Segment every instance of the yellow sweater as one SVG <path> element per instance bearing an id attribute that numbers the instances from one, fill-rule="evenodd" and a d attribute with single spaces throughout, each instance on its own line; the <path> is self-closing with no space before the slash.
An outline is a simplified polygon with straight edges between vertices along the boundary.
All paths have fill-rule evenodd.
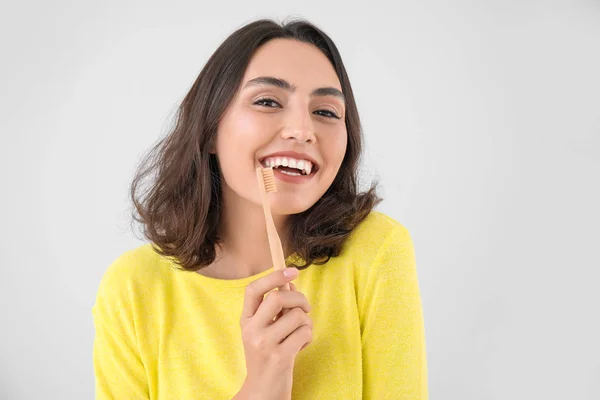
<path id="1" fill-rule="evenodd" d="M 246 373 L 244 352 L 239 324 L 246 285 L 272 272 L 273 268 L 245 279 L 223 280 L 206 277 L 197 273 L 177 270 L 171 260 L 157 254 L 148 243 L 121 254 L 110 266 L 101 281 L 92 313 L 95 327 L 93 355 L 97 399 L 133 400 L 138 399 L 210 400 L 231 399 L 241 387 Z M 312 400 L 390 399 L 399 400 L 426 400 L 428 396 L 424 324 L 412 239 L 405 227 L 386 215 L 373 211 L 350 235 L 341 254 L 324 265 L 313 265 L 302 271 L 294 282 L 299 290 L 307 296 L 312 308 L 310 315 L 313 325 L 313 342 L 296 356 L 292 398 Z"/>

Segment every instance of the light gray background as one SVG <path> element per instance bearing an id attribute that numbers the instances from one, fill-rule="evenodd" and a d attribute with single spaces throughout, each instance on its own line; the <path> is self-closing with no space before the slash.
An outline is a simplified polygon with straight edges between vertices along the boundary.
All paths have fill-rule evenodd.
<path id="1" fill-rule="evenodd" d="M 4 2 L 0 14 L 1 209 L 0 344 L 0 399 L 93 399 L 92 345 L 94 336 L 91 309 L 100 279 L 108 265 L 123 252 L 141 244 L 129 230 L 127 189 L 141 154 L 169 129 L 172 114 L 212 52 L 234 29 L 258 17 L 302 16 L 316 23 L 335 40 L 342 54 L 357 98 L 367 142 L 363 177 L 380 179 L 385 202 L 378 208 L 403 223 L 413 234 L 425 315 L 431 399 L 600 399 L 599 249 L 600 159 L 600 7 L 598 2 L 484 1 L 365 3 L 353 6 L 342 1 L 289 3 L 275 2 L 98 2 Z"/>

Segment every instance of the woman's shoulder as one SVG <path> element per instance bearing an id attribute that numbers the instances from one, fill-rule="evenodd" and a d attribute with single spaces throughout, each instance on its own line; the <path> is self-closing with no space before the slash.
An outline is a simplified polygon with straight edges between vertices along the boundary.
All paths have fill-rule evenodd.
<path id="1" fill-rule="evenodd" d="M 360 247 L 360 245 L 373 245 L 377 247 L 392 236 L 399 235 L 408 235 L 408 230 L 403 224 L 391 217 L 381 212 L 373 210 L 368 214 L 366 218 L 357 225 L 349 237 L 350 244 Z"/>
<path id="2" fill-rule="evenodd" d="M 360 263 L 371 263 L 381 252 L 390 247 L 407 246 L 412 246 L 412 239 L 408 230 L 403 224 L 391 217 L 381 212 L 372 210 L 368 216 L 355 227 L 344 244 L 341 255 L 343 257 L 347 257 Z"/>
<path id="3" fill-rule="evenodd" d="M 109 325 L 114 329 L 119 329 L 123 332 L 132 328 L 133 320 L 141 321 L 152 317 L 148 311 L 156 308 L 151 303 L 163 301 L 159 293 L 169 279 L 169 264 L 166 259 L 156 252 L 152 244 L 147 243 L 125 251 L 113 257 L 112 261 L 105 270 L 98 287 L 92 311 L 95 323 L 100 324 L 104 323 Z"/>
<path id="4" fill-rule="evenodd" d="M 387 279 L 387 277 L 397 277 L 399 272 L 403 274 L 409 274 L 414 268 L 415 261 L 413 241 L 408 230 L 402 223 L 383 213 L 373 210 L 353 231 L 346 242 L 339 261 L 346 265 L 353 265 L 353 271 L 358 280 L 364 286 L 370 277 L 376 276 L 380 279 Z"/>
<path id="5" fill-rule="evenodd" d="M 146 243 L 122 252 L 113 259 L 108 266 L 105 271 L 100 284 L 100 290 L 116 290 L 130 288 L 134 285 L 147 285 L 166 272 L 165 267 L 168 266 L 168 260 L 160 255 L 156 250 L 151 243 Z"/>

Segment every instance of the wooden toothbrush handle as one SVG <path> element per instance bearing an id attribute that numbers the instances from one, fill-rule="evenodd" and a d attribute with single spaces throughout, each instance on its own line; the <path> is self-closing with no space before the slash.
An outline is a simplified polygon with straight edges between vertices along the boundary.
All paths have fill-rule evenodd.
<path id="1" fill-rule="evenodd" d="M 267 223 L 267 232 L 270 246 L 270 250 L 272 255 L 274 267 L 275 270 L 282 270 L 286 268 L 284 255 L 283 252 L 281 242 L 275 227 L 271 222 L 271 224 Z"/>
<path id="2" fill-rule="evenodd" d="M 269 219 L 269 221 L 267 224 L 267 231 L 274 269 L 277 270 L 282 270 L 286 268 L 285 261 L 280 239 L 277 232 L 272 219 Z M 283 287 L 279 287 L 279 290 L 290 290 L 290 286 L 289 283 L 285 283 Z"/>
<path id="3" fill-rule="evenodd" d="M 260 191 L 266 224 L 268 238 L 271 256 L 273 264 L 274 270 L 282 270 L 286 268 L 285 260 L 280 239 L 273 221 L 268 199 L 262 175 L 257 168 L 257 176 L 259 176 L 259 181 Z M 290 290 L 290 286 L 287 282 L 284 286 L 279 287 L 279 290 Z"/>

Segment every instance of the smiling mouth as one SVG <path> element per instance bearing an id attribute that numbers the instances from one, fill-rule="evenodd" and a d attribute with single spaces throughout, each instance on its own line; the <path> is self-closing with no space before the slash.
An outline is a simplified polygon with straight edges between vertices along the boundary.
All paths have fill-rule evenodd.
<path id="1" fill-rule="evenodd" d="M 309 174 L 307 174 L 305 169 L 298 169 L 298 168 L 281 165 L 275 166 L 268 166 L 265 164 L 265 160 L 270 157 L 266 157 L 259 160 L 259 164 L 264 168 L 273 168 L 273 170 L 283 173 L 287 175 L 298 176 L 311 176 L 315 174 L 319 170 L 319 166 L 313 163 L 311 170 Z"/>

